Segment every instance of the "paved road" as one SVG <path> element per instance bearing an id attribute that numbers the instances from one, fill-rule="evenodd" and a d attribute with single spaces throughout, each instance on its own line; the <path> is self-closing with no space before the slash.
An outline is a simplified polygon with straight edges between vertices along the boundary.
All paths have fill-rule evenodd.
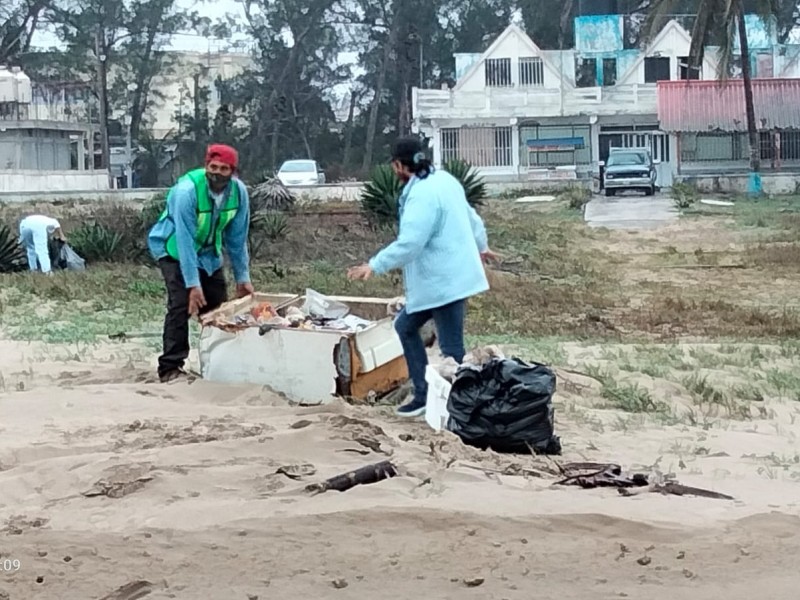
<path id="1" fill-rule="evenodd" d="M 661 194 L 652 197 L 627 195 L 613 197 L 595 196 L 586 206 L 584 214 L 585 220 L 590 227 L 605 227 L 611 229 L 649 229 L 659 227 L 677 220 L 678 212 L 673 206 L 671 198 Z"/>

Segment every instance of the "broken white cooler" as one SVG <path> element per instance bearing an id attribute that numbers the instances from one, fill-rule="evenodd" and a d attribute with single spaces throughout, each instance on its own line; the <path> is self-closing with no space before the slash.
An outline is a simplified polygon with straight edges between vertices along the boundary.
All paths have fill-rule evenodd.
<path id="1" fill-rule="evenodd" d="M 261 384 L 302 404 L 324 404 L 339 396 L 362 400 L 391 391 L 409 378 L 400 340 L 393 327 L 393 320 L 388 311 L 391 300 L 371 298 L 329 297 L 328 299 L 348 306 L 351 314 L 372 322 L 368 326 L 357 331 L 248 326 L 231 326 L 232 317 L 265 303 L 272 305 L 279 315 L 284 316 L 290 307 L 302 307 L 307 297 L 288 294 L 259 294 L 227 303 L 205 317 L 199 345 L 199 359 L 203 378 L 215 382 Z"/>

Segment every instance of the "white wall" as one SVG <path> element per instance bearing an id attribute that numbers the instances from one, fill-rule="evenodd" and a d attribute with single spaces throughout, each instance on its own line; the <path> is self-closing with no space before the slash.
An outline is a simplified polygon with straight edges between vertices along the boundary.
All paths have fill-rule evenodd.
<path id="1" fill-rule="evenodd" d="M 650 57 L 658 53 L 663 57 L 670 57 L 671 80 L 680 80 L 680 71 L 679 58 L 688 56 L 691 42 L 678 28 L 670 25 L 665 32 L 647 52 L 646 56 Z M 637 65 L 633 72 L 622 79 L 618 80 L 617 85 L 636 84 L 641 84 L 645 82 L 645 65 L 643 59 Z M 706 80 L 712 80 L 717 78 L 715 63 L 709 58 L 705 57 L 701 77 Z"/>
<path id="2" fill-rule="evenodd" d="M 519 58 L 543 57 L 543 53 L 531 47 L 529 42 L 524 41 L 516 31 L 512 30 L 502 37 L 498 44 L 487 58 L 497 59 L 502 58 L 511 58 L 511 67 L 512 85 L 516 88 L 519 84 Z M 476 71 L 461 82 L 461 90 L 477 92 L 486 90 L 484 64 L 481 60 Z M 561 81 L 560 76 L 556 70 L 545 63 L 544 68 L 544 85 L 538 87 L 551 88 L 559 88 Z M 526 88 L 520 89 L 539 89 L 536 87 Z M 508 89 L 506 88 L 488 88 L 492 89 Z"/>
<path id="3" fill-rule="evenodd" d="M 72 192 L 109 190 L 108 172 L 103 170 L 85 171 L 0 170 L 0 193 L 12 195 L 16 193 L 45 192 L 57 192 L 68 191 Z"/>

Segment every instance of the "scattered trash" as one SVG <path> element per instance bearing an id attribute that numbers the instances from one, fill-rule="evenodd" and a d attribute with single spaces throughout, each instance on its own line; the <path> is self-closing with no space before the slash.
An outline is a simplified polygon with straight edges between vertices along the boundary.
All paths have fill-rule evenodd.
<path id="1" fill-rule="evenodd" d="M 206 323 L 229 329 L 239 329 L 253 327 L 258 327 L 262 336 L 277 328 L 353 332 L 362 331 L 375 323 L 351 314 L 348 306 L 310 289 L 306 293 L 302 307 L 295 306 L 277 307 L 268 301 L 262 301 L 248 309 L 245 305 L 238 313 L 222 318 L 214 319 Z"/>
<path id="2" fill-rule="evenodd" d="M 561 446 L 559 438 L 554 435 L 554 413 L 552 399 L 556 386 L 556 374 L 544 365 L 527 363 L 519 359 L 491 358 L 480 367 L 465 365 L 460 368 L 453 383 L 448 399 L 447 410 L 449 414 L 447 429 L 456 434 L 466 443 L 483 449 L 490 448 L 498 452 L 560 454 Z"/>
<path id="3" fill-rule="evenodd" d="M 552 195 L 540 195 L 536 196 L 527 196 L 516 199 L 516 203 L 522 203 L 520 204 L 531 203 L 535 203 L 550 202 L 555 201 L 556 197 Z"/>
<path id="4" fill-rule="evenodd" d="M 303 309 L 304 314 L 314 317 L 329 320 L 334 320 L 341 319 L 349 314 L 350 308 L 346 305 L 321 294 L 312 289 L 307 289 Z"/>
<path id="5" fill-rule="evenodd" d="M 344 474 L 336 476 L 319 483 L 309 485 L 305 489 L 307 493 L 318 494 L 328 491 L 335 491 L 344 492 L 358 485 L 364 485 L 376 483 L 398 475 L 396 467 L 389 461 L 384 461 L 376 464 L 366 466 Z"/>
<path id="6" fill-rule="evenodd" d="M 651 564 L 652 560 L 649 556 L 644 556 L 636 560 L 639 565 L 643 566 L 647 566 Z"/>
<path id="7" fill-rule="evenodd" d="M 464 585 L 468 587 L 479 587 L 485 582 L 485 578 L 476 577 L 474 578 L 469 578 L 463 580 Z"/>
<path id="8" fill-rule="evenodd" d="M 446 429 L 449 418 L 448 407 L 448 400 L 451 390 L 451 383 L 434 367 L 429 365 L 426 369 L 426 381 L 428 384 L 425 415 L 425 419 L 428 425 L 437 432 Z"/>
<path id="9" fill-rule="evenodd" d="M 311 464 L 305 464 L 281 466 L 276 470 L 276 474 L 282 474 L 291 479 L 298 480 L 315 475 L 316 473 L 316 468 Z"/>
<path id="10" fill-rule="evenodd" d="M 133 493 L 143 488 L 146 483 L 152 480 L 153 476 L 149 474 L 152 468 L 150 464 L 127 464 L 116 466 L 106 470 L 106 476 L 99 480 L 88 490 L 81 494 L 87 497 L 106 496 L 110 498 L 119 498 Z"/>
<path id="11" fill-rule="evenodd" d="M 349 586 L 347 580 L 343 579 L 344 578 L 340 578 L 332 581 L 332 586 L 336 589 L 343 589 Z"/>
<path id="12" fill-rule="evenodd" d="M 718 200 L 710 199 L 700 199 L 700 203 L 708 205 L 717 206 L 734 206 L 735 204 L 734 202 Z"/>
<path id="13" fill-rule="evenodd" d="M 150 594 L 153 590 L 153 584 L 144 580 L 139 580 L 124 585 L 113 592 L 100 599 L 103 600 L 138 600 Z"/>
<path id="14" fill-rule="evenodd" d="M 619 465 L 613 464 L 591 463 L 572 463 L 560 466 L 564 478 L 553 485 L 573 485 L 588 489 L 600 487 L 615 487 L 622 496 L 631 496 L 640 493 L 631 488 L 637 488 L 644 492 L 650 492 L 681 496 L 694 496 L 714 499 L 735 500 L 731 496 L 713 491 L 683 485 L 675 481 L 651 482 L 650 477 L 642 473 L 625 474 Z"/>

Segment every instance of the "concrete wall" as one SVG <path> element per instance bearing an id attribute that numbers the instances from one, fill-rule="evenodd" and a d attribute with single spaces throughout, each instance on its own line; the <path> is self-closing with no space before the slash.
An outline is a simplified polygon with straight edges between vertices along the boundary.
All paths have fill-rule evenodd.
<path id="1" fill-rule="evenodd" d="M 5 169 L 52 170 L 69 170 L 72 165 L 70 133 L 66 131 L 54 131 L 39 129 L 10 129 L 3 130 L 0 125 L 0 173 Z"/>
<path id="2" fill-rule="evenodd" d="M 35 170 L 0 170 L 0 200 L 15 201 L 16 197 L 22 198 L 33 193 L 40 197 L 43 193 L 55 197 L 60 197 L 71 193 L 80 198 L 85 192 L 97 192 L 109 189 L 108 173 L 104 171 Z M 65 192 L 61 190 L 77 190 L 74 192 Z"/>
<path id="3" fill-rule="evenodd" d="M 20 203 L 101 202 L 117 203 L 121 202 L 142 203 L 165 193 L 166 189 L 129 189 L 64 192 L 59 191 L 45 192 L 8 192 L 0 189 L 0 203 Z M 592 180 L 565 180 L 531 181 L 513 178 L 495 179 L 487 178 L 487 189 L 490 196 L 498 196 L 509 193 L 522 191 L 527 192 L 542 192 L 577 186 L 592 187 Z M 357 202 L 365 185 L 360 182 L 338 185 L 327 185 L 293 189 L 299 202 Z"/>
<path id="4" fill-rule="evenodd" d="M 725 174 L 723 175 L 706 175 L 680 176 L 676 180 L 694 184 L 701 192 L 710 193 L 721 193 L 744 194 L 748 192 L 749 174 Z M 762 174 L 762 184 L 764 193 L 771 195 L 780 195 L 797 194 L 800 187 L 800 175 L 794 174 Z"/>

